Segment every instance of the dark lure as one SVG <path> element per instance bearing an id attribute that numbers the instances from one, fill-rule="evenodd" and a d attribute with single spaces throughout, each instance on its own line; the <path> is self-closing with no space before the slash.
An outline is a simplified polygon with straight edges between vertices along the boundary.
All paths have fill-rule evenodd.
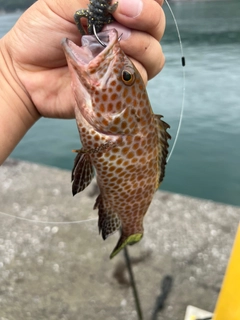
<path id="1" fill-rule="evenodd" d="M 95 26 L 96 32 L 98 33 L 102 31 L 102 29 L 105 24 L 109 24 L 114 21 L 112 14 L 116 9 L 118 5 L 118 2 L 115 2 L 112 6 L 111 4 L 111 0 L 90 0 L 90 4 L 88 5 L 88 9 L 81 9 L 77 11 L 76 12 L 74 16 L 75 22 L 77 26 L 78 29 L 82 35 L 85 35 L 86 33 L 81 22 L 81 18 L 86 18 L 88 20 L 88 24 L 87 28 L 88 34 L 94 34 L 93 26 Z"/>

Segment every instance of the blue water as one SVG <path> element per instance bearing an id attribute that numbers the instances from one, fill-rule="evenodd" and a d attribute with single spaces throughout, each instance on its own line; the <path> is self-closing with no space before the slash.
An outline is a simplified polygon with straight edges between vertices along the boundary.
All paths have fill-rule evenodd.
<path id="1" fill-rule="evenodd" d="M 240 72 L 240 0 L 229 1 L 208 1 L 172 3 L 172 7 L 178 21 L 183 43 L 186 60 L 186 95 L 184 115 L 178 142 L 171 158 L 167 166 L 166 176 L 161 189 L 188 195 L 240 206 L 240 103 L 239 94 Z M 41 119 L 28 133 L 14 151 L 10 157 L 22 159 L 71 170 L 74 157 L 71 150 L 79 147 L 79 138 L 74 120 L 63 120 Z M 177 129 L 182 101 L 183 82 L 182 75 L 181 56 L 175 28 L 167 7 L 165 7 L 167 18 L 167 26 L 164 38 L 161 43 L 166 57 L 166 64 L 162 72 L 153 80 L 149 82 L 148 91 L 154 111 L 164 115 L 164 120 L 171 125 L 170 133 L 174 139 Z M 18 17 L 19 13 L 0 16 L 0 36 L 4 35 L 11 27 Z"/>

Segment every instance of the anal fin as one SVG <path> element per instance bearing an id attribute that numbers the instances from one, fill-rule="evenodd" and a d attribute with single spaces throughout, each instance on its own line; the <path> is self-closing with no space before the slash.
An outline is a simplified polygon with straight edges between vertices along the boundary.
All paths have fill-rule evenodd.
<path id="1" fill-rule="evenodd" d="M 113 212 L 111 208 L 106 205 L 103 200 L 101 194 L 97 197 L 94 207 L 94 209 L 98 209 L 99 220 L 98 221 L 99 232 L 101 232 L 104 240 L 109 236 L 114 233 L 120 228 L 121 224 L 120 220 L 117 214 Z"/>
<path id="2" fill-rule="evenodd" d="M 74 165 L 72 171 L 72 192 L 73 196 L 78 193 L 84 190 L 91 182 L 93 178 L 94 174 L 94 170 L 89 153 L 81 152 L 81 150 L 77 150 L 77 155 L 74 161 Z"/>

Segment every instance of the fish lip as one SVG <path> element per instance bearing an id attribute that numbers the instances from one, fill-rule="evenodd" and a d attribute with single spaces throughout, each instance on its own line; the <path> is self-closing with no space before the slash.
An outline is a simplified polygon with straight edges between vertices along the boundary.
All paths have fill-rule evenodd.
<path id="1" fill-rule="evenodd" d="M 97 34 L 99 38 L 108 38 L 107 46 L 103 47 L 97 40 L 94 35 L 87 35 L 82 37 L 82 45 L 81 47 L 75 44 L 74 42 L 67 38 L 64 38 L 61 43 L 67 59 L 70 60 L 73 65 L 78 66 L 86 66 L 90 64 L 97 56 L 99 60 L 104 60 L 107 53 L 114 45 L 118 40 L 118 34 L 115 29 L 111 29 Z"/>

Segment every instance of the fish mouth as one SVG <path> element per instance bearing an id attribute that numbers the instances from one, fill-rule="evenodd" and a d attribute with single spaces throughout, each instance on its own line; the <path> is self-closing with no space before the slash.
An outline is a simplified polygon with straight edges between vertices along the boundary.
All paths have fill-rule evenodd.
<path id="1" fill-rule="evenodd" d="M 118 34 L 115 29 L 111 29 L 97 34 L 99 39 L 106 44 L 106 47 L 102 46 L 98 41 L 94 35 L 84 35 L 82 38 L 82 47 L 78 46 L 68 38 L 64 38 L 62 41 L 62 46 L 65 53 L 67 59 L 74 65 L 79 67 L 89 66 L 97 56 L 98 60 L 98 64 L 105 59 L 106 56 L 112 48 L 113 48 L 114 44 L 118 42 Z"/>

